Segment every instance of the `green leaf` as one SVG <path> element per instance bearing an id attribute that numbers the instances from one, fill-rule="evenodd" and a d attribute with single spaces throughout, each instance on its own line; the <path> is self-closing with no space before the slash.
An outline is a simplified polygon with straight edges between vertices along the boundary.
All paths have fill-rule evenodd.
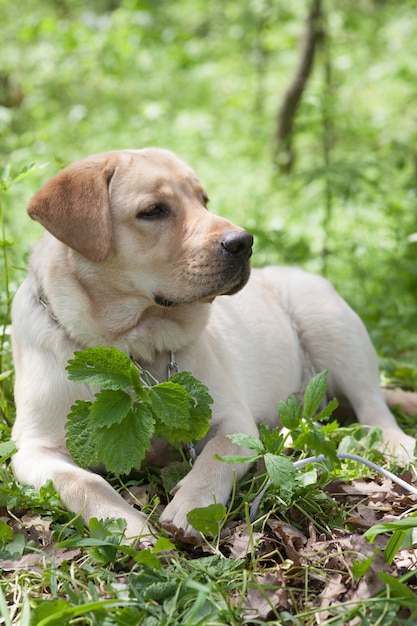
<path id="1" fill-rule="evenodd" d="M 158 434 L 166 438 L 172 443 L 180 443 L 184 441 L 192 441 L 192 436 L 190 439 L 190 428 L 191 424 L 190 415 L 190 410 L 191 406 L 189 396 L 185 390 L 178 384 L 169 381 L 169 382 L 159 384 L 149 389 L 148 396 L 151 405 L 157 419 L 157 428 Z"/>
<path id="2" fill-rule="evenodd" d="M 7 180 L 7 188 L 13 185 L 18 183 L 23 180 L 27 177 L 34 173 L 39 171 L 49 165 L 49 162 L 41 164 L 30 164 L 32 165 L 22 167 L 18 174 L 12 178 Z"/>
<path id="3" fill-rule="evenodd" d="M 106 612 L 113 608 L 132 605 L 134 603 L 129 600 L 116 599 L 104 600 L 101 599 L 96 601 L 87 602 L 81 605 L 72 606 L 68 601 L 62 600 L 45 601 L 35 607 L 31 614 L 31 622 L 37 626 L 62 626 L 62 624 L 68 624 L 71 620 L 89 613 L 94 613 L 94 611 L 102 611 Z"/>
<path id="4" fill-rule="evenodd" d="M 163 603 L 163 601 L 172 596 L 174 596 L 178 589 L 178 583 L 176 579 L 170 580 L 157 581 L 147 585 L 144 593 L 144 597 L 149 601 L 150 600 L 155 603 Z"/>
<path id="5" fill-rule="evenodd" d="M 173 543 L 166 537 L 161 536 L 157 540 L 154 546 L 153 547 L 153 552 L 157 553 L 162 552 L 164 552 L 170 550 L 175 550 L 176 548 L 175 544 Z"/>
<path id="6" fill-rule="evenodd" d="M 127 474 L 133 467 L 138 468 L 150 446 L 150 438 L 154 435 L 166 437 L 173 445 L 200 439 L 208 432 L 211 414 L 210 405 L 212 401 L 206 387 L 187 372 L 179 373 L 167 382 L 155 385 L 148 389 L 141 385 L 137 369 L 126 355 L 112 348 L 96 347 L 77 352 L 67 367 L 70 379 L 100 387 L 94 402 L 78 402 L 71 408 L 66 427 L 68 448 L 74 460 L 82 467 L 103 462 L 108 470 L 120 474 Z"/>
<path id="7" fill-rule="evenodd" d="M 417 527 L 417 517 L 413 516 L 408 517 L 403 519 L 396 520 L 392 522 L 388 522 L 375 525 L 365 531 L 364 536 L 372 543 L 377 535 L 393 531 L 402 530 L 411 530 Z"/>
<path id="8" fill-rule="evenodd" d="M 171 491 L 178 483 L 190 470 L 190 466 L 188 462 L 184 460 L 185 461 L 176 461 L 168 462 L 168 460 L 166 465 L 160 469 L 160 475 L 163 487 L 167 493 L 170 493 Z"/>
<path id="9" fill-rule="evenodd" d="M 2 520 L 0 520 L 0 545 L 2 549 L 3 549 L 6 544 L 13 539 L 13 531 L 8 524 L 7 524 Z"/>
<path id="10" fill-rule="evenodd" d="M 206 435 L 209 429 L 209 422 L 212 416 L 211 407 L 213 400 L 208 391 L 207 387 L 188 372 L 179 372 L 170 379 L 171 382 L 179 383 L 190 395 L 190 415 L 189 434 L 190 438 L 186 441 L 200 440 Z"/>
<path id="11" fill-rule="evenodd" d="M 397 553 L 404 541 L 407 534 L 411 531 L 407 530 L 398 530 L 393 533 L 388 542 L 385 548 L 384 552 L 384 556 L 387 562 L 387 563 L 391 565 Z"/>
<path id="12" fill-rule="evenodd" d="M 93 538 L 101 540 L 106 540 L 113 545 L 119 543 L 125 532 L 127 525 L 126 520 L 122 518 L 107 518 L 104 520 L 99 520 L 94 517 L 90 519 L 88 524 L 91 536 Z"/>
<path id="13" fill-rule="evenodd" d="M 304 410 L 303 414 L 306 419 L 312 419 L 315 415 L 325 397 L 328 388 L 327 381 L 327 371 L 323 371 L 314 377 L 307 386 L 304 395 Z"/>
<path id="14" fill-rule="evenodd" d="M 205 410 L 213 404 L 213 400 L 209 393 L 208 388 L 189 372 L 183 371 L 185 372 L 179 372 L 169 379 L 185 388 L 193 399 L 195 406 L 199 406 L 201 410 Z"/>
<path id="15" fill-rule="evenodd" d="M 111 535 L 105 539 L 101 539 L 93 537 L 82 537 L 78 535 L 78 536 L 62 541 L 56 546 L 59 548 L 81 548 L 96 549 L 108 546 L 112 547 L 116 547 L 119 552 L 131 558 L 135 558 L 137 550 L 131 546 L 122 543 L 118 543 L 119 537 L 117 536 L 112 537 Z M 120 518 L 110 520 L 106 518 L 105 523 L 111 522 L 126 522 Z M 95 518 L 91 518 L 90 523 L 91 525 L 91 520 L 95 520 L 96 524 L 99 521 Z"/>
<path id="16" fill-rule="evenodd" d="M 195 571 L 202 572 L 210 578 L 213 579 L 219 579 L 224 576 L 245 569 L 247 562 L 245 558 L 234 559 L 226 558 L 223 555 L 215 554 L 211 556 L 206 556 L 190 560 L 189 563 L 190 568 Z"/>
<path id="17" fill-rule="evenodd" d="M 66 614 L 67 611 L 71 611 L 71 606 L 68 601 L 59 598 L 58 600 L 46 601 L 39 604 L 32 612 L 32 620 L 36 618 L 36 624 L 42 623 L 51 626 L 57 624 L 62 623 L 62 616 Z"/>
<path id="18" fill-rule="evenodd" d="M 149 549 L 139 551 L 135 550 L 135 554 L 133 557 L 134 561 L 142 565 L 153 569 L 154 570 L 161 569 L 161 563 L 159 559 L 153 550 Z"/>
<path id="19" fill-rule="evenodd" d="M 380 571 L 376 573 L 378 577 L 383 584 L 388 586 L 390 590 L 390 597 L 397 598 L 411 598 L 416 602 L 416 597 L 414 591 L 409 587 L 403 583 L 393 576 L 385 572 Z"/>
<path id="20" fill-rule="evenodd" d="M 59 495 L 56 490 L 52 481 L 53 480 L 48 479 L 39 489 L 38 496 L 37 498 L 39 503 L 44 504 L 49 508 L 62 508 L 62 504 Z"/>
<path id="21" fill-rule="evenodd" d="M 325 436 L 321 429 L 315 425 L 311 425 L 311 428 L 305 430 L 297 436 L 294 442 L 294 447 L 298 449 L 306 451 L 308 453 L 314 452 L 315 455 L 323 454 L 327 457 L 334 463 L 338 463 L 337 453 L 333 445 L 327 441 Z"/>
<path id="22" fill-rule="evenodd" d="M 114 564 L 117 554 L 117 545 L 109 544 L 103 541 L 102 542 L 103 545 L 92 547 L 88 550 L 90 557 L 95 561 L 103 565 Z"/>
<path id="23" fill-rule="evenodd" d="M 16 534 L 12 540 L 7 544 L 6 549 L 9 554 L 11 559 L 17 559 L 21 557 L 24 553 L 27 546 L 26 540 L 25 536 L 20 534 Z"/>
<path id="24" fill-rule="evenodd" d="M 392 564 L 396 554 L 404 542 L 408 534 L 417 528 L 417 517 L 411 516 L 406 518 L 385 523 L 377 524 L 368 529 L 364 534 L 372 544 L 378 534 L 384 534 L 388 532 L 393 532 L 393 533 L 386 546 L 384 553 L 385 558 L 388 564 Z"/>
<path id="25" fill-rule="evenodd" d="M 90 410 L 90 417 L 92 426 L 105 426 L 107 427 L 120 422 L 126 417 L 132 405 L 132 401 L 131 396 L 121 389 L 116 390 L 104 389 L 95 395 L 96 400 L 92 404 Z"/>
<path id="26" fill-rule="evenodd" d="M 274 454 L 280 454 L 283 449 L 285 441 L 285 436 L 281 433 L 280 428 L 276 428 L 270 429 L 266 424 L 260 423 L 259 428 L 260 438 L 263 443 L 265 450 Z"/>
<path id="27" fill-rule="evenodd" d="M 334 412 L 340 404 L 338 402 L 335 398 L 328 403 L 326 407 L 315 416 L 315 420 L 320 421 L 327 419 L 332 416 Z"/>
<path id="28" fill-rule="evenodd" d="M 295 475 L 295 481 L 297 485 L 305 489 L 306 488 L 317 484 L 318 476 L 317 468 L 313 467 L 312 469 L 304 472 L 298 471 Z"/>
<path id="29" fill-rule="evenodd" d="M 364 560 L 360 561 L 355 560 L 351 568 L 352 574 L 356 581 L 364 576 L 368 571 L 371 566 L 376 554 L 380 551 L 377 549 L 375 549 L 372 555 Z"/>
<path id="30" fill-rule="evenodd" d="M 168 382 L 159 384 L 151 388 L 148 393 L 148 398 L 157 419 L 157 434 L 166 437 L 173 445 L 200 439 L 208 432 L 211 414 L 210 405 L 212 400 L 204 386 L 187 372 L 181 372 L 172 377 Z"/>
<path id="31" fill-rule="evenodd" d="M 155 430 L 154 418 L 150 410 L 142 403 L 136 403 L 121 423 L 102 428 L 96 428 L 94 438 L 94 442 L 96 450 L 96 458 L 105 462 L 106 469 L 116 474 L 128 474 L 134 468 L 140 468 L 146 452 L 150 449 L 150 440 Z"/>
<path id="32" fill-rule="evenodd" d="M 269 476 L 273 484 L 282 492 L 292 492 L 295 487 L 295 482 L 296 470 L 291 460 L 285 456 L 278 456 L 267 452 L 264 457 L 265 465 Z"/>
<path id="33" fill-rule="evenodd" d="M 12 456 L 17 450 L 15 443 L 11 440 L 9 440 L 0 443 L 0 462 L 3 462 Z"/>
<path id="34" fill-rule="evenodd" d="M 90 519 L 88 524 L 92 540 L 96 540 L 101 543 L 90 547 L 89 552 L 91 557 L 96 561 L 102 564 L 107 564 L 114 563 L 127 525 L 125 520 L 121 518 L 100 520 L 94 517 Z"/>
<path id="35" fill-rule="evenodd" d="M 266 451 L 263 444 L 258 437 L 241 433 L 237 434 L 231 434 L 227 436 L 235 445 L 255 451 L 262 455 Z"/>
<path id="36" fill-rule="evenodd" d="M 73 359 L 69 360 L 67 368 L 69 379 L 78 383 L 87 383 L 93 386 L 97 386 L 103 389 L 123 389 L 137 383 L 139 377 L 136 369 L 127 355 L 113 348 L 98 347 L 86 348 L 83 351 L 75 352 Z"/>
<path id="37" fill-rule="evenodd" d="M 280 401 L 279 406 L 279 418 L 282 426 L 290 430 L 292 430 L 299 427 L 302 418 L 303 412 L 303 406 L 297 399 L 294 395 L 293 395 L 288 398 L 287 402 Z"/>
<path id="38" fill-rule="evenodd" d="M 355 452 L 366 456 L 370 452 L 374 453 L 384 442 L 382 431 L 378 428 L 370 428 L 366 430 L 361 426 L 357 427 L 355 425 L 355 429 L 353 435 L 349 433 L 343 437 L 339 444 L 338 448 L 339 452 Z"/>
<path id="39" fill-rule="evenodd" d="M 13 626 L 12 619 L 9 611 L 9 607 L 11 608 L 9 604 L 9 596 L 6 600 L 6 598 L 1 587 L 0 588 L 0 615 L 2 616 L 5 626 Z M 22 618 L 20 622 L 23 626 L 27 626 L 22 623 L 24 618 L 23 611 L 26 609 L 23 609 L 22 614 Z M 5 589 L 7 596 L 10 594 Z"/>
<path id="40" fill-rule="evenodd" d="M 338 422 L 334 420 L 332 420 L 332 421 L 322 425 L 320 425 L 321 431 L 326 435 L 330 435 L 334 433 L 335 433 L 339 434 L 340 428 L 340 426 Z"/>
<path id="41" fill-rule="evenodd" d="M 192 510 L 186 515 L 189 522 L 195 529 L 204 534 L 212 536 L 216 536 L 219 531 L 219 525 L 226 515 L 227 509 L 223 504 L 214 503 L 206 507 L 197 508 Z"/>
<path id="42" fill-rule="evenodd" d="M 90 414 L 91 402 L 78 400 L 72 407 L 65 426 L 66 434 L 66 444 L 72 458 L 80 467 L 85 468 L 92 464 L 98 464 L 101 460 L 97 458 L 94 440 L 94 430 L 91 423 Z"/>

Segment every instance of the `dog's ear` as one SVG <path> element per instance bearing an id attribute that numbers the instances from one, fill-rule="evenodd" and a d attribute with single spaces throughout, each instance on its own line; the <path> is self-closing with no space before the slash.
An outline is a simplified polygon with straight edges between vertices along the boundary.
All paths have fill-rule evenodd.
<path id="1" fill-rule="evenodd" d="M 103 154 L 88 158 L 71 164 L 50 180 L 34 195 L 27 209 L 29 216 L 40 223 L 59 240 L 93 262 L 103 261 L 110 253 L 112 234 L 109 194 L 109 184 L 115 170 L 118 160 L 116 155 Z"/>

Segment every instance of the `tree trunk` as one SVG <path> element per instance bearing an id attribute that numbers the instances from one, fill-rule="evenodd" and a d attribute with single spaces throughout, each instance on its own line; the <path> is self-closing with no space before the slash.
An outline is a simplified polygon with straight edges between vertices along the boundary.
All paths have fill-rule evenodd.
<path id="1" fill-rule="evenodd" d="M 276 129 L 274 137 L 274 161 L 279 171 L 287 174 L 291 172 L 294 163 L 295 155 L 293 147 L 293 130 L 296 114 L 309 78 L 313 69 L 316 49 L 324 36 L 322 24 L 322 9 L 321 0 L 313 0 L 306 22 L 306 27 L 302 42 L 300 57 L 293 79 L 285 93 L 278 115 Z"/>

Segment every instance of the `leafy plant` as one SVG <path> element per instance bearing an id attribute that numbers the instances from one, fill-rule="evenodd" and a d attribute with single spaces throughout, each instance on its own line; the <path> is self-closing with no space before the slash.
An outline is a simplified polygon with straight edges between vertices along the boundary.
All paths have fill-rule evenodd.
<path id="1" fill-rule="evenodd" d="M 190 523 L 195 529 L 204 534 L 215 538 L 218 535 L 220 523 L 224 520 L 227 510 L 223 504 L 219 503 L 214 503 L 206 507 L 201 507 L 193 509 L 187 514 L 187 518 Z"/>
<path id="2" fill-rule="evenodd" d="M 417 521 L 416 514 L 412 514 L 407 517 L 389 522 L 385 522 L 372 526 L 364 534 L 372 544 L 377 535 L 393 532 L 385 548 L 384 553 L 387 563 L 392 564 L 394 558 L 401 546 L 405 545 L 411 549 L 417 542 Z"/>
<path id="3" fill-rule="evenodd" d="M 230 463 L 256 462 L 260 460 L 264 461 L 268 476 L 274 486 L 285 500 L 290 500 L 296 492 L 317 480 L 316 470 L 303 474 L 297 471 L 294 465 L 294 459 L 286 454 L 289 440 L 293 450 L 304 454 L 325 455 L 333 466 L 338 465 L 335 443 L 329 439 L 339 425 L 334 421 L 323 426 L 319 424 L 317 420 L 328 420 L 338 405 L 337 401 L 333 400 L 320 410 L 327 391 L 327 372 L 323 371 L 312 379 L 306 388 L 303 403 L 299 402 L 295 396 L 291 396 L 287 402 L 280 402 L 279 409 L 281 425 L 288 431 L 282 433 L 280 429 L 269 430 L 265 425 L 260 425 L 260 439 L 250 435 L 240 434 L 228 435 L 234 444 L 253 451 L 252 455 L 230 455 L 218 457 L 222 461 Z"/>
<path id="4" fill-rule="evenodd" d="M 178 372 L 168 381 L 151 386 L 143 378 L 129 357 L 113 348 L 95 347 L 76 352 L 67 367 L 69 378 L 78 383 L 86 383 L 101 390 L 95 394 L 96 401 L 77 401 L 71 409 L 66 426 L 68 448 L 75 462 L 84 467 L 94 464 L 104 463 L 108 470 L 116 474 L 127 474 L 134 468 L 140 468 L 153 436 L 164 437 L 174 445 L 201 439 L 208 431 L 211 414 L 210 407 L 212 400 L 205 386 L 187 372 Z"/>

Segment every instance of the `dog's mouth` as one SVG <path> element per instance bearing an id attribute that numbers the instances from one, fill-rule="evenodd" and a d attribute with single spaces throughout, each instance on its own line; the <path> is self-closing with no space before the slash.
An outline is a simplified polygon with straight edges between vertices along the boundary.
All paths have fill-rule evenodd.
<path id="1" fill-rule="evenodd" d="M 207 289 L 207 291 L 203 290 L 198 294 L 194 294 L 189 297 L 184 297 L 176 300 L 161 294 L 154 295 L 154 302 L 159 306 L 166 308 L 173 308 L 188 304 L 205 303 L 211 303 L 217 296 L 224 295 L 233 295 L 242 289 L 248 281 L 250 273 L 250 265 L 248 263 L 246 268 L 241 271 L 234 279 L 222 284 L 221 288 L 217 285 L 213 288 Z"/>
<path id="2" fill-rule="evenodd" d="M 217 295 L 223 295 L 221 294 L 214 294 L 216 295 L 211 295 L 203 298 L 175 301 L 168 299 L 162 296 L 155 296 L 154 300 L 157 305 L 166 308 L 173 308 L 178 307 L 182 305 L 189 304 L 202 303 L 211 303 L 215 299 Z"/>
<path id="3" fill-rule="evenodd" d="M 180 302 L 176 302 L 172 300 L 168 299 L 163 296 L 159 295 L 156 295 L 154 299 L 155 303 L 160 306 L 167 308 L 171 308 L 177 306 L 179 306 Z"/>

